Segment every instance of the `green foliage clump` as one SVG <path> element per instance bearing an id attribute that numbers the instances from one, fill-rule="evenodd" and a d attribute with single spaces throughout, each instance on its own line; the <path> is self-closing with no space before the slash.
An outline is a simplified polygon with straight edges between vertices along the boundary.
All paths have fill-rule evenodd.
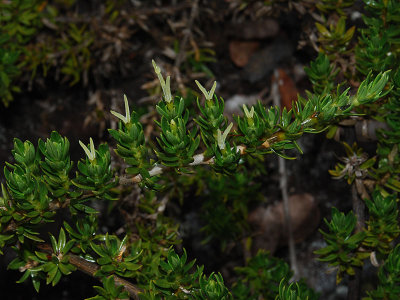
<path id="1" fill-rule="evenodd" d="M 296 141 L 304 134 L 322 132 L 330 129 L 330 136 L 345 119 L 367 113 L 388 124 L 388 128 L 378 131 L 377 157 L 368 158 L 361 148 L 344 144 L 347 155 L 331 174 L 338 178 L 346 178 L 361 198 L 353 201 L 366 204 L 368 214 L 364 224 L 360 212 L 344 213 L 333 207 L 331 221 L 325 220 L 327 231 L 319 230 L 328 245 L 315 253 L 337 270 L 337 283 L 345 276 L 355 276 L 368 257 L 376 266 L 382 260 L 378 273 L 379 282 L 375 290 L 368 292 L 368 299 L 395 299 L 399 298 L 400 247 L 394 243 L 400 232 L 398 220 L 399 164 L 399 113 L 400 77 L 398 53 L 398 5 L 395 0 L 366 1 L 369 17 L 364 17 L 365 25 L 354 54 L 351 43 L 356 28 L 346 29 L 344 12 L 353 2 L 323 0 L 316 7 L 323 12 L 334 11 L 342 16 L 335 21 L 317 25 L 321 53 L 306 71 L 313 85 L 312 91 L 295 101 L 292 108 L 266 107 L 260 102 L 251 107 L 243 105 L 243 115 L 235 116 L 234 123 L 229 123 L 224 113 L 224 100 L 215 96 L 216 82 L 208 92 L 201 84 L 197 83 L 206 101 L 197 100 L 199 114 L 196 119 L 186 106 L 184 97 L 172 96 L 169 76 L 164 79 L 160 68 L 152 62 L 164 95 L 156 106 L 158 131 L 157 144 L 145 137 L 143 126 L 125 98 L 125 114 L 111 112 L 119 119 L 118 128 L 108 131 L 116 143 L 115 154 L 124 160 L 123 173 L 117 175 L 111 166 L 111 154 L 107 144 L 100 144 L 96 150 L 92 138 L 88 144 L 80 143 L 85 154 L 75 165 L 70 159 L 68 139 L 54 131 L 46 141 L 40 139 L 36 147 L 32 142 L 15 139 L 12 153 L 15 163 L 6 163 L 4 170 L 5 184 L 1 185 L 0 210 L 0 251 L 10 247 L 17 256 L 8 267 L 23 272 L 20 282 L 30 279 L 38 292 L 42 281 L 55 286 L 62 277 L 79 270 L 98 278 L 104 287 L 95 286 L 98 295 L 91 299 L 123 299 L 129 297 L 137 299 L 277 299 L 281 300 L 318 299 L 317 295 L 302 282 L 289 283 L 293 274 L 286 263 L 262 251 L 249 259 L 246 266 L 236 268 L 237 280 L 230 290 L 219 273 L 204 274 L 202 266 L 195 265 L 195 259 L 189 262 L 186 250 L 176 252 L 174 245 L 180 244 L 177 224 L 162 214 L 166 205 L 154 198 L 155 192 L 171 186 L 166 174 L 184 176 L 191 171 L 198 172 L 200 165 L 210 166 L 219 174 L 205 180 L 209 193 L 204 201 L 206 241 L 219 238 L 225 247 L 228 240 L 240 238 L 245 227 L 248 204 L 241 201 L 251 177 L 242 170 L 252 159 L 273 153 L 288 159 L 287 150 L 302 150 Z M 61 52 L 65 63 L 60 70 L 75 84 L 91 65 L 90 49 L 95 42 L 93 34 L 74 24 L 63 29 L 65 34 L 46 55 L 39 55 L 46 45 L 37 45 L 31 53 L 22 50 L 41 26 L 43 7 L 36 1 L 2 2 L 0 44 L 11 39 L 11 30 L 16 30 L 14 40 L 1 51 L 0 88 L 6 103 L 11 99 L 15 79 L 19 74 L 19 68 L 27 65 L 34 74 L 44 58 L 51 58 L 55 49 Z M 97 210 L 91 206 L 91 201 L 116 200 L 124 196 L 135 183 L 148 191 L 138 199 L 134 219 L 127 227 L 125 236 L 99 232 Z M 58 229 L 58 238 L 41 232 L 45 224 L 54 221 L 61 210 L 71 219 Z M 358 74 L 344 71 L 336 66 L 351 61 L 352 54 L 356 57 Z M 355 89 L 336 82 L 339 74 L 358 81 Z M 239 192 L 225 192 L 227 181 L 239 187 Z M 13 6 L 23 9 L 22 13 L 11 19 Z M 109 19 L 115 20 L 114 6 L 108 5 Z M 49 6 L 46 13 L 53 17 L 58 14 Z M 366 188 L 367 178 L 371 187 Z"/>
<path id="2" fill-rule="evenodd" d="M 364 259 L 369 257 L 373 266 L 379 266 L 379 260 L 398 259 L 398 247 L 395 242 L 399 234 L 398 205 L 398 195 L 400 184 L 400 174 L 398 154 L 399 143 L 398 134 L 398 113 L 399 109 L 398 94 L 399 67 L 398 46 L 399 21 L 398 16 L 399 5 L 397 1 L 365 1 L 366 15 L 362 17 L 366 27 L 359 29 L 360 35 L 353 55 L 356 61 L 355 66 L 347 66 L 343 69 L 356 67 L 354 74 L 344 73 L 342 74 L 355 81 L 371 76 L 385 70 L 392 69 L 387 73 L 388 81 L 383 88 L 384 92 L 379 103 L 365 103 L 356 109 L 362 122 L 369 122 L 371 118 L 387 123 L 384 128 L 376 130 L 378 142 L 375 156 L 370 158 L 368 154 L 355 143 L 351 146 L 343 142 L 346 154 L 330 173 L 337 179 L 344 178 L 353 188 L 357 195 L 353 195 L 353 208 L 358 214 L 350 213 L 346 215 L 336 209 L 332 209 L 332 221 L 327 223 L 330 232 L 322 232 L 328 246 L 315 252 L 320 255 L 320 259 L 328 262 L 338 270 L 337 279 L 340 281 L 344 272 L 356 278 L 356 268 L 360 269 Z M 313 64 L 307 72 L 312 80 L 319 77 L 319 83 L 332 74 L 332 70 L 327 67 L 338 62 L 332 57 L 328 57 L 330 61 L 323 61 L 320 57 Z M 389 293 L 379 283 L 377 290 L 368 293 L 367 299 L 397 299 L 400 294 L 394 287 Z M 385 281 L 384 276 L 391 279 L 397 272 L 392 267 L 391 274 L 383 273 L 381 265 L 378 275 L 379 279 Z M 330 130 L 328 136 L 333 137 L 338 127 L 334 126 Z M 364 204 L 367 213 L 364 219 Z M 317 69 L 322 72 L 316 77 Z"/>
<path id="3" fill-rule="evenodd" d="M 394 249 L 389 255 L 385 262 L 379 269 L 378 276 L 379 281 L 377 289 L 368 293 L 369 296 L 365 298 L 366 300 L 379 299 L 395 299 L 399 297 L 400 291 L 400 245 L 397 245 Z"/>
<path id="4" fill-rule="evenodd" d="M 314 62 L 310 62 L 310 67 L 305 67 L 305 71 L 313 85 L 313 91 L 316 93 L 321 93 L 324 91 L 330 92 L 334 87 L 334 82 L 336 77 L 339 72 L 339 69 L 335 68 L 331 64 L 328 57 L 321 52 L 320 52 L 318 56 Z"/>
<path id="5" fill-rule="evenodd" d="M 308 300 L 318 299 L 318 295 L 305 284 L 302 280 L 296 283 L 288 284 L 293 274 L 288 264 L 283 260 L 273 257 L 266 251 L 260 250 L 255 256 L 250 259 L 245 267 L 237 267 L 235 270 L 239 277 L 238 281 L 234 285 L 232 289 L 235 299 L 245 299 L 252 300 L 261 299 L 310 299 Z M 292 298 L 295 293 L 297 298 Z"/>
<path id="6" fill-rule="evenodd" d="M 364 16 L 363 20 L 368 27 L 361 29 L 361 36 L 356 51 L 357 67 L 360 72 L 365 75 L 371 71 L 376 72 L 380 72 L 380 70 L 394 69 L 395 70 L 399 67 L 398 46 L 400 39 L 398 28 L 400 24 L 398 16 L 400 9 L 400 5 L 398 1 L 391 0 L 387 1 L 365 1 L 365 7 L 370 16 Z"/>
<path id="7" fill-rule="evenodd" d="M 346 29 L 345 17 L 340 17 L 336 24 L 330 24 L 329 28 L 319 23 L 315 23 L 320 36 L 318 40 L 321 45 L 321 52 L 327 55 L 332 59 L 336 59 L 339 55 L 348 54 L 350 50 L 347 49 L 355 31 L 355 27 L 353 26 L 347 30 Z"/>
<path id="8" fill-rule="evenodd" d="M 34 0 L 17 0 L 15 1 L 2 1 L 0 4 L 0 88 L 0 98 L 6 106 L 13 98 L 13 93 L 20 92 L 20 88 L 16 85 L 14 81 L 21 73 L 21 68 L 25 64 L 19 60 L 29 52 L 25 47 L 37 33 L 43 25 L 41 21 L 43 14 L 40 8 L 40 1 Z"/>
<path id="9" fill-rule="evenodd" d="M 123 299 L 129 299 L 129 296 L 127 292 L 123 290 L 123 286 L 119 284 L 119 286 L 115 284 L 114 276 L 110 275 L 112 276 L 110 276 L 103 280 L 103 287 L 95 286 L 94 287 L 94 288 L 98 294 L 94 297 L 88 299 L 92 300 L 102 300 Z"/>
<path id="10" fill-rule="evenodd" d="M 299 148 L 296 141 L 304 132 L 315 133 L 325 130 L 329 124 L 352 114 L 350 109 L 358 105 L 375 101 L 384 94 L 383 90 L 388 79 L 387 73 L 378 74 L 375 78 L 369 76 L 360 86 L 356 95 L 350 96 L 347 90 L 339 95 L 308 94 L 309 99 L 297 102 L 294 109 L 280 112 L 278 108 L 265 109 L 259 102 L 256 109 L 244 107 L 245 116 L 236 118 L 238 128 L 234 136 L 229 134 L 234 124 L 227 125 L 220 108 L 220 101 L 211 101 L 213 90 L 209 92 L 203 90 L 216 123 L 210 127 L 203 126 L 203 139 L 210 147 L 203 153 L 195 154 L 201 140 L 196 127 L 188 132 L 189 113 L 184 106 L 184 100 L 175 98 L 171 94 L 169 76 L 165 81 L 159 68 L 154 64 L 164 95 L 158 105 L 160 134 L 158 141 L 160 149 L 151 149 L 144 139 L 143 128 L 135 114 L 130 112 L 128 102 L 125 97 L 125 116 L 116 112 L 112 113 L 120 120 L 118 130 L 109 131 L 117 142 L 116 153 L 127 162 L 126 175 L 117 177 L 111 167 L 111 156 L 107 144 L 102 144 L 96 149 L 91 138 L 89 145 L 79 142 L 87 156 L 77 163 L 77 170 L 74 178 L 69 174 L 74 164 L 70 161 L 68 140 L 54 131 L 46 141 L 39 140 L 37 149 L 30 141 L 22 142 L 16 138 L 13 153 L 15 164 L 7 163 L 5 170 L 6 187 L 2 188 L 0 217 L 1 243 L 3 247 L 19 242 L 22 250 L 18 250 L 19 255 L 12 268 L 25 268 L 24 280 L 31 276 L 34 286 L 39 289 L 41 278 L 54 285 L 60 280 L 61 276 L 70 274 L 75 268 L 85 270 L 87 262 L 95 263 L 93 275 L 103 282 L 103 288 L 96 288 L 102 297 L 119 294 L 126 296 L 121 290 L 112 285 L 112 281 L 129 279 L 126 289 L 131 296 L 146 299 L 159 299 L 172 296 L 176 299 L 207 299 L 231 299 L 232 295 L 224 285 L 221 275 L 204 276 L 202 267 L 194 268 L 194 261 L 187 263 L 186 251 L 180 256 L 170 247 L 177 242 L 176 228 L 158 212 L 157 204 L 144 197 L 140 208 L 153 213 L 154 223 L 136 221 L 134 227 L 139 237 L 131 241 L 126 235 L 122 240 L 113 234 L 97 234 L 96 210 L 87 205 L 87 201 L 97 199 L 115 200 L 118 194 L 117 183 L 129 184 L 144 181 L 143 187 L 162 188 L 163 182 L 161 174 L 171 169 L 179 172 L 187 171 L 189 167 L 204 164 L 215 165 L 218 172 L 230 174 L 237 169 L 238 162 L 247 152 L 253 156 L 274 152 L 285 157 L 284 149 Z M 265 277 L 255 278 L 247 283 L 260 287 L 274 278 L 275 288 L 268 297 L 274 294 L 289 300 L 299 293 L 314 295 L 300 284 L 299 288 L 292 286 L 278 288 L 278 284 L 283 277 L 290 278 L 288 266 L 279 262 L 278 273 L 265 273 Z M 59 208 L 68 208 L 76 228 L 64 222 L 64 226 L 70 236 L 68 240 L 63 228 L 59 229 L 59 242 L 50 234 L 51 247 L 44 242 L 46 238 L 35 231 L 45 223 L 53 221 Z M 269 269 L 271 259 L 261 254 L 250 262 L 249 268 L 239 271 L 249 276 L 254 262 L 255 267 Z M 340 230 L 338 236 L 346 239 L 354 228 L 355 216 L 345 217 L 346 231 Z M 346 271 L 351 274 L 349 266 L 362 264 L 358 258 L 339 256 L 347 264 Z M 345 250 L 355 250 L 357 241 L 353 237 L 339 247 Z M 248 211 L 239 206 L 237 210 L 242 219 Z M 342 225 L 339 212 L 332 224 L 338 221 Z M 239 286 L 247 285 L 244 280 Z M 228 159 L 233 154 L 233 161 Z M 234 200 L 233 205 L 240 203 Z"/>
<path id="11" fill-rule="evenodd" d="M 385 197 L 377 191 L 373 195 L 373 200 L 366 199 L 365 202 L 370 216 L 367 222 L 366 236 L 363 242 L 365 245 L 374 249 L 383 254 L 388 254 L 392 249 L 392 241 L 400 235 L 400 228 L 398 222 L 398 214 L 397 199 L 395 195 L 389 195 Z"/>
<path id="12" fill-rule="evenodd" d="M 100 10 L 94 15 L 79 13 L 79 1 L 73 0 L 52 1 L 32 0 L 17 0 L 15 1 L 1 1 L 0 6 L 0 100 L 7 107 L 13 99 L 15 93 L 21 92 L 21 86 L 27 85 L 30 90 L 34 83 L 51 76 L 61 83 L 67 83 L 71 86 L 80 83 L 87 85 L 91 75 L 94 75 L 98 78 L 109 75 L 104 68 L 95 75 L 94 67 L 98 64 L 104 64 L 106 60 L 121 56 L 123 50 L 121 45 L 130 37 L 126 34 L 120 34 L 116 39 L 107 37 L 115 32 L 127 30 L 121 24 L 133 15 L 121 14 L 122 4 L 128 1 L 104 1 Z"/>
<path id="13" fill-rule="evenodd" d="M 341 281 L 344 273 L 351 275 L 355 274 L 354 267 L 359 267 L 363 265 L 363 259 L 369 256 L 369 253 L 364 253 L 356 250 L 359 248 L 360 244 L 365 237 L 365 232 L 360 232 L 354 233 L 357 220 L 355 215 L 351 212 L 345 215 L 344 213 L 340 212 L 335 208 L 332 208 L 332 219 L 329 223 L 325 218 L 325 222 L 328 227 L 329 232 L 320 231 L 328 245 L 325 247 L 314 252 L 319 255 L 321 261 L 329 262 L 330 266 L 338 267 L 337 278 L 337 284 Z"/>

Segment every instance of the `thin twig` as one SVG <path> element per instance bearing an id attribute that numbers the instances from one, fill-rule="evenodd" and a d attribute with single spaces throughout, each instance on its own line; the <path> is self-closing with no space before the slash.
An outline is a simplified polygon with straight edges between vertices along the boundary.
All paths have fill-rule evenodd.
<path id="1" fill-rule="evenodd" d="M 358 195 L 356 183 L 353 183 L 352 188 L 352 199 L 353 211 L 357 218 L 356 231 L 359 232 L 363 230 L 365 226 L 365 206 L 364 201 L 360 199 Z M 360 289 L 361 285 L 362 267 L 354 267 L 355 273 L 349 280 L 347 300 L 356 300 L 360 299 Z M 355 180 L 360 180 L 359 178 Z"/>
<path id="2" fill-rule="evenodd" d="M 59 209 L 69 207 L 71 203 L 71 200 L 72 199 L 68 198 L 62 201 L 55 200 L 49 203 L 49 211 L 55 211 Z M 20 225 L 28 222 L 32 219 L 30 218 L 26 218 L 18 222 L 13 219 L 12 219 L 2 232 L 5 233 L 12 231 L 15 231 L 18 227 Z M 79 200 L 89 199 L 94 197 L 94 194 L 88 194 L 86 195 L 82 195 L 81 199 Z"/>
<path id="3" fill-rule="evenodd" d="M 194 161 L 193 162 L 189 164 L 189 166 L 204 165 L 209 165 L 214 163 L 214 158 L 207 158 L 202 154 L 198 154 L 194 156 L 193 157 Z M 133 183 L 140 183 L 143 179 L 141 175 L 139 174 L 133 177 L 123 176 L 119 177 L 119 183 L 123 185 L 130 185 Z M 162 165 L 157 165 L 154 167 L 149 171 L 150 177 L 154 176 L 161 175 L 166 167 Z"/>
<path id="4" fill-rule="evenodd" d="M 280 187 L 282 195 L 283 202 L 283 206 L 285 222 L 288 236 L 289 256 L 290 264 L 294 274 L 293 279 L 295 282 L 299 277 L 299 270 L 297 264 L 295 246 L 293 234 L 292 223 L 290 213 L 290 206 L 288 193 L 287 180 L 287 175 L 286 168 L 285 159 L 279 156 L 278 158 L 279 166 L 279 173 Z M 271 88 L 271 96 L 273 100 L 275 106 L 281 107 L 281 101 L 279 91 L 279 73 L 275 71 L 274 75 L 276 80 L 273 80 Z"/>
<path id="5" fill-rule="evenodd" d="M 185 49 L 190 37 L 191 37 L 192 33 L 192 27 L 196 16 L 198 11 L 198 0 L 196 0 L 192 2 L 192 3 L 190 15 L 187 25 L 187 26 L 184 30 L 184 35 L 181 42 L 179 52 L 175 61 L 174 66 L 178 71 L 180 69 L 179 68 L 182 62 L 185 58 L 185 53 L 186 53 Z"/>
<path id="6" fill-rule="evenodd" d="M 69 263 L 73 265 L 80 271 L 84 273 L 100 280 L 100 278 L 95 276 L 96 271 L 100 268 L 97 264 L 88 261 L 74 254 L 68 254 L 69 259 Z M 132 299 L 139 300 L 139 293 L 143 291 L 130 282 L 115 275 L 114 276 L 115 285 L 122 286 Z M 38 248 L 43 251 L 49 254 L 53 254 L 52 248 L 47 244 L 39 245 Z"/>

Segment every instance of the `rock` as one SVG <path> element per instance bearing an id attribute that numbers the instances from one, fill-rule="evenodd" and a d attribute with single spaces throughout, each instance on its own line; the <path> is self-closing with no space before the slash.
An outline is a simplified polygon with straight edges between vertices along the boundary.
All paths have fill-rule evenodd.
<path id="1" fill-rule="evenodd" d="M 253 53 L 257 51 L 259 47 L 259 42 L 251 41 L 246 41 L 232 40 L 229 44 L 229 51 L 230 57 L 234 64 L 239 67 L 244 67 L 248 62 Z"/>
<path id="2" fill-rule="evenodd" d="M 258 99 L 258 95 L 242 95 L 238 94 L 231 97 L 225 101 L 225 113 L 229 116 L 233 114 L 238 115 L 242 115 L 242 110 L 243 104 L 245 104 L 249 107 L 250 107 L 256 104 Z"/>
<path id="3" fill-rule="evenodd" d="M 243 70 L 242 77 L 246 79 L 251 83 L 257 82 L 265 77 L 271 73 L 278 65 L 281 61 L 291 56 L 294 50 L 294 49 L 290 42 L 285 39 L 279 38 L 270 45 L 254 53 L 251 57 L 248 63 Z"/>
<path id="4" fill-rule="evenodd" d="M 287 233 L 286 224 L 284 218 L 283 203 L 279 202 L 267 207 L 259 207 L 250 213 L 248 217 L 248 222 L 255 231 L 253 238 L 251 253 L 255 254 L 260 249 L 265 249 L 269 251 L 273 254 L 278 247 L 287 245 Z M 289 197 L 290 212 L 294 237 L 296 244 L 302 241 L 308 236 L 316 230 L 320 220 L 320 214 L 317 202 L 311 194 L 306 193 L 304 194 L 296 194 Z"/>

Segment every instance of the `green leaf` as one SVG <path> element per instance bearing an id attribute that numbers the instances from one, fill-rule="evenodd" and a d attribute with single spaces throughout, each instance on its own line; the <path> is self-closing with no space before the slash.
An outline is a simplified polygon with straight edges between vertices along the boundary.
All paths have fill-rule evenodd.
<path id="1" fill-rule="evenodd" d="M 66 238 L 65 233 L 63 228 L 62 227 L 59 233 L 59 238 L 57 247 L 58 251 L 63 252 L 63 248 L 65 247 L 66 242 Z"/>

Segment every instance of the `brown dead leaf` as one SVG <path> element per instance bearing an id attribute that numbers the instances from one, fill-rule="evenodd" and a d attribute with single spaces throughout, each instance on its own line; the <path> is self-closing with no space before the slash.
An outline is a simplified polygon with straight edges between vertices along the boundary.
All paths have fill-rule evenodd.
<path id="1" fill-rule="evenodd" d="M 294 82 L 290 76 L 282 69 L 278 69 L 278 76 L 273 76 L 272 80 L 277 81 L 278 81 L 279 92 L 281 99 L 281 104 L 282 108 L 285 107 L 289 110 L 292 108 L 292 103 L 293 101 L 297 101 L 298 96 L 298 91 Z"/>

